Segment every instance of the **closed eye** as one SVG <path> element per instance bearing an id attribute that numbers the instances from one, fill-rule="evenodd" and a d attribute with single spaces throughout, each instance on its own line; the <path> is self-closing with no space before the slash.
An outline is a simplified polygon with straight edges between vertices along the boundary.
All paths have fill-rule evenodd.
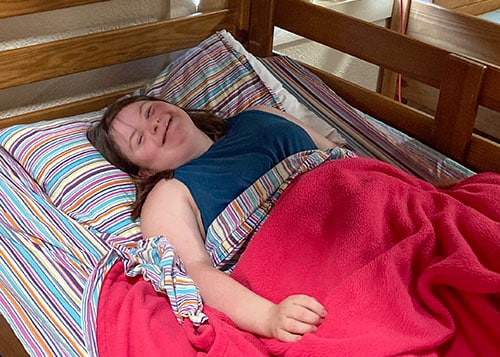
<path id="1" fill-rule="evenodd" d="M 149 119 L 153 113 L 153 109 L 151 104 L 146 111 L 146 119 Z"/>

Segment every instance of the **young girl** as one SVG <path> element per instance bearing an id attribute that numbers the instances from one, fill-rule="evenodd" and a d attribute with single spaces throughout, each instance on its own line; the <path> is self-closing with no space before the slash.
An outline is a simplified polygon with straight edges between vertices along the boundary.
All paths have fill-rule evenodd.
<path id="1" fill-rule="evenodd" d="M 295 118 L 271 107 L 257 106 L 250 108 L 225 121 L 210 112 L 188 111 L 157 98 L 145 96 L 134 96 L 119 101 L 107 109 L 101 122 L 88 132 L 88 138 L 107 160 L 133 177 L 136 181 L 137 195 L 133 208 L 133 216 L 141 218 L 141 229 L 144 237 L 165 236 L 173 244 L 189 275 L 197 285 L 205 303 L 225 313 L 241 328 L 260 335 L 290 342 L 297 341 L 303 334 L 315 332 L 328 313 L 315 298 L 305 295 L 293 295 L 276 304 L 254 293 L 226 274 L 214 267 L 204 245 L 206 230 L 214 218 L 235 198 L 261 176 L 286 157 L 300 151 L 319 148 L 324 149 L 334 147 L 333 143 L 307 127 Z"/>

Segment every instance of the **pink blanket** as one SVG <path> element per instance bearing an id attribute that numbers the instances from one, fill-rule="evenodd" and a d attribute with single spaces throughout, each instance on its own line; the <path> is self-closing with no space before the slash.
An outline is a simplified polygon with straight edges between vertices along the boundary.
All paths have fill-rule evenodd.
<path id="1" fill-rule="evenodd" d="M 132 279 L 124 277 L 122 264 L 118 263 L 106 277 L 99 300 L 97 337 L 100 356 L 185 356 L 203 354 L 214 356 L 252 356 L 267 355 L 290 356 L 383 356 L 400 354 L 465 356 L 470 355 L 491 356 L 498 353 L 500 332 L 500 174 L 480 174 L 457 184 L 449 190 L 439 190 L 383 163 L 369 159 L 344 159 L 327 163 L 299 177 L 281 196 L 268 219 L 253 238 L 231 276 L 276 303 L 291 294 L 303 293 L 315 296 L 328 310 L 328 316 L 315 334 L 307 334 L 298 343 L 286 343 L 254 336 L 240 330 L 221 313 L 205 305 L 209 322 L 196 330 L 188 321 L 182 326 L 175 320 L 165 296 L 154 292 L 150 284 L 139 278 Z"/>

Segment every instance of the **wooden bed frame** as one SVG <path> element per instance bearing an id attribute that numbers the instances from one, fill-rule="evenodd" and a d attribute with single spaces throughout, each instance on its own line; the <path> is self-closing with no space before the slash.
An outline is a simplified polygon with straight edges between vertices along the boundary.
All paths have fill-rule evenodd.
<path id="1" fill-rule="evenodd" d="M 473 130 L 479 105 L 499 111 L 500 107 L 499 88 L 500 68 L 494 65 L 483 63 L 445 49 L 439 48 L 386 29 L 324 8 L 312 6 L 306 1 L 286 0 L 273 1 L 260 0 L 251 2 L 254 8 L 249 34 L 248 46 L 251 52 L 261 56 L 272 54 L 272 30 L 274 25 L 319 42 L 385 68 L 417 80 L 441 90 L 435 116 L 414 109 L 328 74 L 320 71 L 315 71 L 319 76 L 350 103 L 365 112 L 411 135 L 471 168 L 478 170 L 500 171 L 500 150 L 499 137 L 487 137 Z M 303 16 L 308 13 L 307 22 Z M 273 23 L 268 22 L 269 18 L 273 19 Z"/>
<path id="2" fill-rule="evenodd" d="M 258 56 L 269 56 L 273 54 L 273 28 L 276 26 L 342 51 L 382 67 L 415 79 L 440 90 L 435 116 L 428 114 L 325 72 L 310 68 L 350 103 L 365 112 L 411 135 L 475 170 L 500 172 L 500 136 L 486 136 L 475 130 L 475 120 L 479 105 L 500 112 L 500 67 L 437 47 L 391 30 L 300 0 L 229 0 L 227 9 L 204 12 L 202 8 L 200 14 L 98 33 L 0 52 L 0 89 L 26 84 L 191 47 L 218 30 L 227 29 L 253 53 Z M 0 127 L 61 117 L 100 109 L 133 89 L 126 89 L 4 119 L 0 123 Z M 94 2 L 81 0 L 51 1 L 24 0 L 16 2 L 4 2 L 0 4 L 0 19 L 13 16 Z M 10 329 L 4 319 L 0 317 L 0 355 L 4 357 L 25 355 L 24 350 L 10 333 Z"/>
<path id="3" fill-rule="evenodd" d="M 500 2 L 497 0 L 434 0 L 433 3 L 442 7 L 455 10 L 455 11 L 476 16 L 481 14 L 495 10 L 500 9 Z"/>
<path id="4" fill-rule="evenodd" d="M 394 9 L 391 28 L 398 31 L 403 31 L 407 36 L 452 52 L 495 65 L 500 67 L 500 25 L 465 13 L 427 3 L 416 1 L 406 0 L 403 4 L 405 12 L 404 23 L 408 23 L 403 30 L 400 29 L 400 9 Z M 400 94 L 404 102 L 425 112 L 435 115 L 440 93 L 439 89 L 418 81 L 414 78 L 403 76 Z M 474 127 L 475 132 L 497 141 L 500 136 L 500 112 L 492 112 L 480 106 L 476 119 Z M 380 92 L 392 98 L 397 98 L 397 75 L 389 71 L 384 71 L 381 82 Z M 500 0 L 476 1 L 475 5 L 484 4 L 483 8 L 500 8 Z M 453 1 L 455 5 L 464 3 L 464 1 Z M 453 2 L 448 2 L 449 7 Z"/>

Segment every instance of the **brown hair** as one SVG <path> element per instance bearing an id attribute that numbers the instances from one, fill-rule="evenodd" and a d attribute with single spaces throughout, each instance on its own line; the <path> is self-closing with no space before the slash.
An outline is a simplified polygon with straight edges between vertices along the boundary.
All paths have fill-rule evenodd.
<path id="1" fill-rule="evenodd" d="M 120 150 L 112 138 L 110 133 L 111 125 L 119 112 L 127 106 L 133 103 L 141 101 L 163 101 L 163 99 L 151 96 L 143 95 L 137 95 L 123 98 L 114 103 L 107 108 L 102 118 L 98 124 L 90 128 L 87 132 L 87 137 L 94 147 L 103 155 L 105 159 L 118 168 L 130 175 L 135 185 L 136 191 L 136 197 L 132 207 L 132 218 L 138 218 L 146 198 L 156 183 L 163 179 L 169 179 L 173 177 L 174 171 L 170 170 L 159 172 L 152 176 L 146 178 L 139 175 L 140 167 L 131 162 Z M 226 133 L 226 123 L 222 118 L 212 111 L 184 109 L 192 119 L 194 124 L 214 141 L 219 139 Z"/>

